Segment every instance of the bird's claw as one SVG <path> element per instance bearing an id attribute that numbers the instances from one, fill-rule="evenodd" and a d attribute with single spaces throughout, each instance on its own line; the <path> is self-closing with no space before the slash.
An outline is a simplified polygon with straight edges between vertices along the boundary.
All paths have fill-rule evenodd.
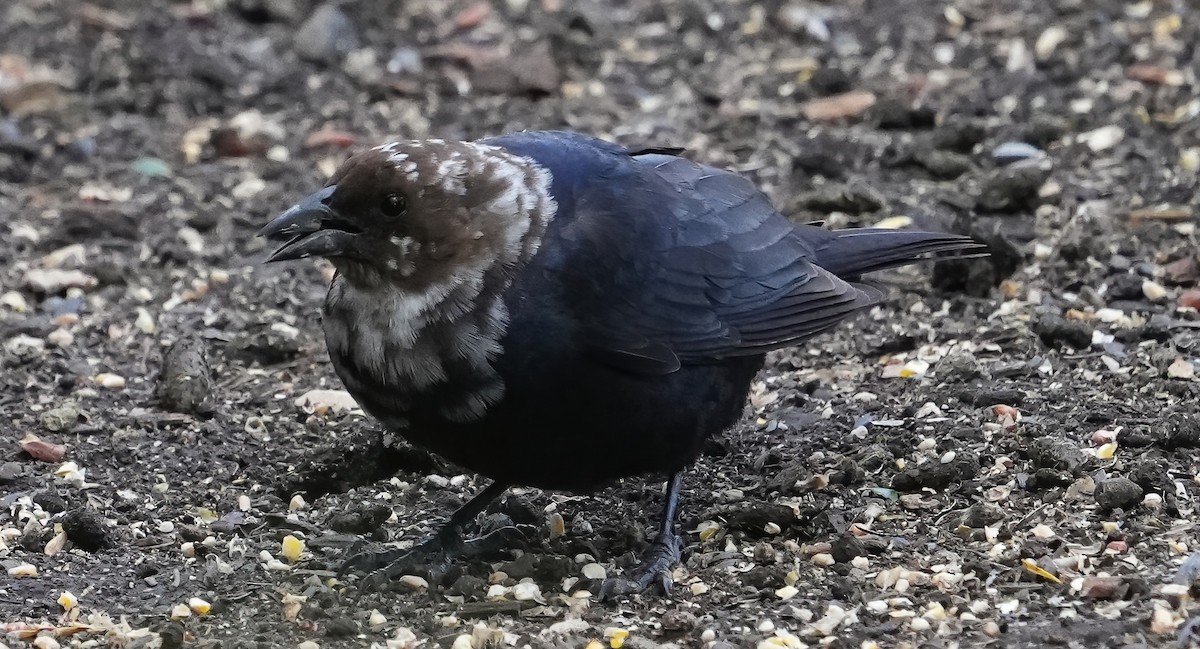
<path id="1" fill-rule="evenodd" d="M 526 536 L 515 526 L 507 526 L 495 530 L 479 538 L 464 541 L 456 538 L 448 540 L 437 534 L 409 549 L 361 550 L 362 542 L 355 542 L 338 571 L 338 579 L 351 570 L 363 570 L 369 572 L 358 583 L 356 600 L 367 593 L 383 590 L 387 584 L 398 577 L 411 574 L 426 578 L 431 583 L 439 582 L 449 570 L 452 559 L 458 556 L 475 557 L 494 554 L 517 543 L 523 543 Z"/>
<path id="2" fill-rule="evenodd" d="M 610 601 L 619 597 L 644 592 L 655 585 L 664 596 L 670 595 L 673 585 L 672 568 L 680 562 L 682 539 L 677 535 L 657 538 L 643 553 L 640 564 L 633 573 L 631 578 L 623 577 L 610 577 L 602 580 L 597 597 L 601 601 Z"/>
<path id="3" fill-rule="evenodd" d="M 528 544 L 528 538 L 517 526 L 509 525 L 494 530 L 480 537 L 465 541 L 462 548 L 463 556 L 474 557 L 492 555 L 502 551 L 516 547 L 522 547 Z"/>
<path id="4" fill-rule="evenodd" d="M 352 570 L 360 570 L 369 572 L 358 584 L 358 598 L 368 592 L 378 591 L 394 578 L 402 575 L 423 573 L 433 580 L 445 572 L 449 564 L 444 541 L 439 536 L 435 535 L 408 549 L 362 550 L 362 542 L 357 542 L 351 547 L 346 558 L 338 569 L 339 579 Z"/>

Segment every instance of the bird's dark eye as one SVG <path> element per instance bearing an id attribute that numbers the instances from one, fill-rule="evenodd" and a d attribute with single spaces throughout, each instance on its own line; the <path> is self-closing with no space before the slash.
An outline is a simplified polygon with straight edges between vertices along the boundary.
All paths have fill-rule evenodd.
<path id="1" fill-rule="evenodd" d="M 399 216 L 405 211 L 406 203 L 402 196 L 395 194 L 389 194 L 383 200 L 380 206 L 380 211 L 385 215 L 391 217 Z"/>

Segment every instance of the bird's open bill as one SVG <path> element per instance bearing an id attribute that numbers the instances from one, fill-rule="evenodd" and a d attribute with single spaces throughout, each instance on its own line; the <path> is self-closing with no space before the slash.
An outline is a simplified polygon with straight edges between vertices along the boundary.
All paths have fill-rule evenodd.
<path id="1" fill-rule="evenodd" d="M 354 256 L 357 230 L 348 226 L 327 203 L 337 186 L 331 185 L 305 198 L 275 218 L 259 231 L 257 235 L 272 240 L 286 240 L 284 244 L 274 251 L 265 262 L 273 262 L 314 257 Z"/>

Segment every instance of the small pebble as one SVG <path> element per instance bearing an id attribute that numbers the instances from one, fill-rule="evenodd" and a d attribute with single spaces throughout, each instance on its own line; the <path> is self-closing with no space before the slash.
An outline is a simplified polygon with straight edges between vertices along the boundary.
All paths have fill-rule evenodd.
<path id="1" fill-rule="evenodd" d="M 539 585 L 531 581 L 523 581 L 512 587 L 512 593 L 515 599 L 519 601 L 523 601 L 540 600 L 542 596 Z"/>
<path id="2" fill-rule="evenodd" d="M 294 512 L 304 508 L 307 504 L 304 498 L 300 494 L 296 494 L 289 500 L 289 511 Z"/>
<path id="3" fill-rule="evenodd" d="M 1155 302 L 1160 301 L 1166 297 L 1168 293 L 1166 289 L 1155 281 L 1147 279 L 1142 282 L 1142 291 L 1145 297 L 1150 300 Z"/>
<path id="4" fill-rule="evenodd" d="M 65 348 L 70 346 L 74 341 L 74 336 L 66 328 L 58 328 L 51 332 L 46 337 L 46 341 L 53 346 L 60 348 Z"/>
<path id="5" fill-rule="evenodd" d="M 295 33 L 294 46 L 301 59 L 320 63 L 333 63 L 343 58 L 358 47 L 359 41 L 354 23 L 339 7 L 337 3 L 331 2 L 319 6 L 307 20 L 302 23 Z"/>
<path id="6" fill-rule="evenodd" d="M 1181 294 L 1178 301 L 1179 306 L 1182 307 L 1196 309 L 1200 309 L 1200 289 L 1188 289 Z"/>
<path id="7" fill-rule="evenodd" d="M 1059 46 L 1068 38 L 1069 34 L 1065 27 L 1058 25 L 1053 25 L 1044 30 L 1035 41 L 1034 48 L 1035 55 L 1038 60 L 1044 61 L 1050 58 Z"/>
<path id="8" fill-rule="evenodd" d="M 1120 143 L 1125 138 L 1125 131 L 1122 127 L 1115 125 L 1109 125 L 1097 129 L 1080 134 L 1076 137 L 1077 141 L 1083 143 L 1094 152 L 1100 152 L 1111 148 Z"/>
<path id="9" fill-rule="evenodd" d="M 1137 484 L 1126 478 L 1113 478 L 1096 484 L 1094 496 L 1102 511 L 1108 511 L 1116 508 L 1127 509 L 1140 503 L 1143 497 L 1143 490 Z"/>
<path id="10" fill-rule="evenodd" d="M 1000 164 L 1008 164 L 1022 160 L 1033 158 L 1039 158 L 1044 157 L 1045 153 L 1041 150 L 1034 146 L 1023 142 L 1004 142 L 996 147 L 992 153 L 994 159 Z"/>
<path id="11" fill-rule="evenodd" d="M 549 535 L 551 539 L 556 539 L 562 537 L 565 533 L 565 521 L 561 514 L 557 512 L 552 512 L 548 518 Z"/>
<path id="12" fill-rule="evenodd" d="M 126 380 L 121 376 L 107 372 L 96 375 L 95 382 L 102 387 L 112 390 L 123 390 L 126 386 Z"/>
<path id="13" fill-rule="evenodd" d="M 384 626 L 387 622 L 387 618 L 380 612 L 376 609 L 373 609 L 368 620 L 368 624 L 372 629 Z"/>
<path id="14" fill-rule="evenodd" d="M 39 635 L 32 643 L 36 649 L 60 649 L 60 643 L 53 637 L 49 635 Z"/>
<path id="15" fill-rule="evenodd" d="M 28 304 L 24 297 L 21 293 L 14 291 L 9 291 L 0 296 L 0 305 L 4 305 L 13 311 L 19 313 L 25 313 L 28 309 Z"/>
<path id="16" fill-rule="evenodd" d="M 208 615 L 211 611 L 211 604 L 205 600 L 198 597 L 191 597 L 188 602 L 188 606 L 192 612 L 201 616 Z"/>
<path id="17" fill-rule="evenodd" d="M 64 610 L 68 611 L 77 606 L 79 602 L 77 597 L 68 591 L 63 591 L 58 598 L 57 602 Z"/>
<path id="18" fill-rule="evenodd" d="M 1039 524 L 1032 529 L 1031 532 L 1035 537 L 1043 540 L 1052 538 L 1056 535 L 1049 526 L 1043 524 Z"/>
<path id="19" fill-rule="evenodd" d="M 429 585 L 428 581 L 420 576 L 412 575 L 404 575 L 399 579 L 399 583 L 406 588 L 414 591 L 427 589 Z"/>
<path id="20" fill-rule="evenodd" d="M 1174 379 L 1189 380 L 1195 378 L 1195 367 L 1193 363 L 1183 358 L 1176 358 L 1167 369 L 1167 376 Z"/>
<path id="21" fill-rule="evenodd" d="M 596 563 L 589 563 L 583 566 L 582 573 L 586 578 L 593 580 L 602 580 L 606 578 L 606 570 L 603 565 Z"/>
<path id="22" fill-rule="evenodd" d="M 26 563 L 21 563 L 11 567 L 7 571 L 8 575 L 12 577 L 34 577 L 38 575 L 38 572 L 36 566 Z"/>
<path id="23" fill-rule="evenodd" d="M 832 554 L 828 553 L 819 553 L 813 555 L 812 558 L 813 563 L 819 566 L 826 567 L 834 564 L 835 560 Z"/>

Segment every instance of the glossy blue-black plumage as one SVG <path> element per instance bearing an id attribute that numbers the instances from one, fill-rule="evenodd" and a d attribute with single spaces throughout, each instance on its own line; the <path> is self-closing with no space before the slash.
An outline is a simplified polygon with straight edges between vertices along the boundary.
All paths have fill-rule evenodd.
<path id="1" fill-rule="evenodd" d="M 439 412 L 440 391 L 451 397 L 456 385 L 441 385 L 410 413 L 411 426 L 404 436 L 480 473 L 506 483 L 582 491 L 623 476 L 680 470 L 695 459 L 707 437 L 733 424 L 742 410 L 751 381 L 768 350 L 794 344 L 828 329 L 878 299 L 874 290 L 839 279 L 828 267 L 855 274 L 913 261 L 920 254 L 968 247 L 969 241 L 952 235 L 859 230 L 853 235 L 791 224 L 747 179 L 668 154 L 632 152 L 614 144 L 574 134 L 538 132 L 509 135 L 483 141 L 528 158 L 549 171 L 557 209 L 538 250 L 504 294 L 510 320 L 495 367 L 505 383 L 505 395 L 482 419 L 467 423 L 448 421 Z"/>

